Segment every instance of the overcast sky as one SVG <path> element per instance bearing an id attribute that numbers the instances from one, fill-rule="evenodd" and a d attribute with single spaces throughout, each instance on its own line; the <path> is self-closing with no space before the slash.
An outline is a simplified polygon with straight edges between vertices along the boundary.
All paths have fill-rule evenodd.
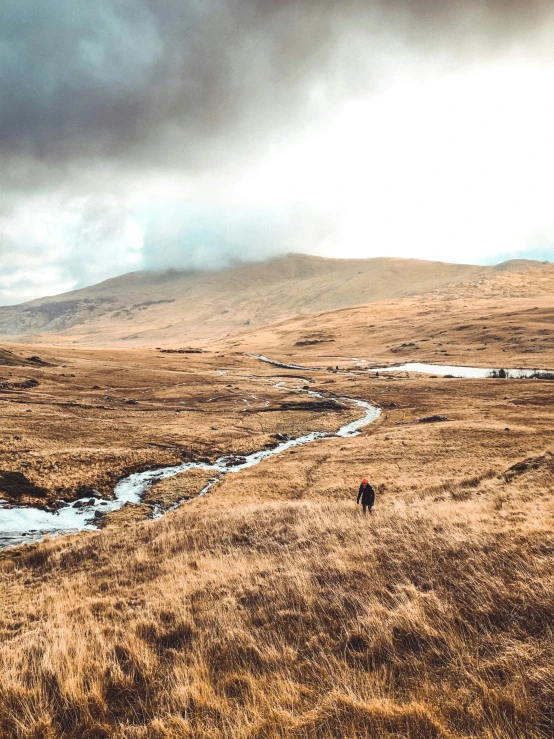
<path id="1" fill-rule="evenodd" d="M 0 14 L 0 157 L 0 305 L 65 291 L 136 269 L 212 268 L 292 251 L 347 257 L 402 256 L 489 264 L 516 256 L 554 260 L 554 3 L 548 0 L 93 0 L 4 0 Z"/>

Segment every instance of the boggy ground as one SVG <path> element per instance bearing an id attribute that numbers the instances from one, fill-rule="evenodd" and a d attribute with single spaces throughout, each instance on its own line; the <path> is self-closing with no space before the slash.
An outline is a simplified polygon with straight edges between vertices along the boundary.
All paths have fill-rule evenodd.
<path id="1" fill-rule="evenodd" d="M 310 387 L 374 402 L 384 409 L 379 420 L 354 439 L 333 438 L 288 451 L 243 472 L 226 475 L 204 498 L 192 500 L 159 520 L 107 525 L 105 529 L 1 553 L 0 737 L 20 739 L 178 739 L 192 737 L 247 739 L 426 738 L 546 739 L 554 735 L 554 680 L 552 638 L 554 615 L 554 463 L 551 434 L 554 418 L 554 384 L 542 381 L 437 379 L 320 372 L 305 373 Z M 301 382 L 294 371 L 279 370 L 238 354 L 226 359 L 226 376 L 214 374 L 224 360 L 214 356 L 181 360 L 202 363 L 197 382 L 222 382 L 261 396 L 258 385 L 269 389 L 271 404 L 288 398 L 271 387 L 278 379 L 291 387 Z M 361 476 L 368 475 L 378 491 L 375 513 L 364 518 L 354 501 Z M 277 430 L 277 412 L 259 412 L 262 428 L 255 437 L 224 428 L 220 446 L 233 438 L 259 441 Z M 189 425 L 165 427 L 161 409 L 157 429 L 169 444 L 197 429 Z M 174 374 L 166 355 L 139 355 L 141 364 Z M 305 423 L 324 422 L 341 426 L 340 414 L 315 414 Z M 214 420 L 192 412 L 201 439 Z M 165 480 L 162 495 L 172 497 L 172 485 L 187 489 L 186 479 Z M 428 424 L 418 421 L 436 413 L 448 419 Z M 163 402 L 158 391 L 155 402 L 166 409 L 175 397 Z M 227 414 L 227 423 L 235 422 L 238 411 Z"/>
<path id="2" fill-rule="evenodd" d="M 199 354 L 167 354 L 154 350 L 96 350 L 12 347 L 11 359 L 22 357 L 22 365 L 0 366 L 0 496 L 13 503 L 47 505 L 59 497 L 73 498 L 81 494 L 90 497 L 90 487 L 109 497 L 117 480 L 129 472 L 160 465 L 176 464 L 185 459 L 214 459 L 223 454 L 245 454 L 277 443 L 272 435 L 283 432 L 295 437 L 312 430 L 334 430 L 359 415 L 357 411 L 318 407 L 298 409 L 296 403 L 315 400 L 273 386 L 282 378 L 273 378 L 270 372 L 260 372 L 256 362 L 235 355 L 210 352 Z M 23 358 L 39 351 L 41 360 L 52 366 L 30 365 Z"/>

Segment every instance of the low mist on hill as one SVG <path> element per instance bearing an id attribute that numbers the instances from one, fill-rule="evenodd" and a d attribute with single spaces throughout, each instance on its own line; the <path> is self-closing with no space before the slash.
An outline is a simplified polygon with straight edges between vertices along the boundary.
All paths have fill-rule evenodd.
<path id="1" fill-rule="evenodd" d="M 452 264 L 419 260 L 377 258 L 364 260 L 323 258 L 304 255 L 288 255 L 263 262 L 254 262 L 218 271 L 176 270 L 135 272 L 80 290 L 0 309 L 0 337 L 6 340 L 85 343 L 95 345 L 107 345 L 122 342 L 126 345 L 174 345 L 189 341 L 200 342 L 246 332 L 303 314 L 311 314 L 380 301 L 429 294 L 442 288 L 446 299 L 465 296 L 469 300 L 497 295 L 507 297 L 536 296 L 552 289 L 552 265 L 514 260 L 494 267 Z"/>

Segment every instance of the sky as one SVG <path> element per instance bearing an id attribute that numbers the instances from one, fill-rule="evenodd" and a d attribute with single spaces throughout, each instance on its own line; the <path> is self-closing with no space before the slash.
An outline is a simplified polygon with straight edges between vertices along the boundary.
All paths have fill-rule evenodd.
<path id="1" fill-rule="evenodd" d="M 554 4 L 549 0 L 97 0 L 3 0 L 0 17 L 0 306 L 74 289 L 138 269 L 213 269 L 293 251 L 336 257 L 394 256 L 489 264 L 517 257 L 554 261 Z"/>

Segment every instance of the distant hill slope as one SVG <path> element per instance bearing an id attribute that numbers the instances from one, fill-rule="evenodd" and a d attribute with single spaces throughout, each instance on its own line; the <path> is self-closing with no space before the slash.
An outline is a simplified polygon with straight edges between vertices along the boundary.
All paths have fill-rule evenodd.
<path id="1" fill-rule="evenodd" d="M 180 344 L 218 338 L 302 314 L 338 309 L 356 305 L 426 293 L 448 285 L 457 291 L 462 285 L 488 279 L 499 270 L 520 271 L 535 263 L 510 262 L 497 267 L 486 267 L 417 260 L 382 258 L 358 260 L 329 259 L 304 255 L 287 255 L 264 262 L 247 264 L 215 272 L 137 272 L 114 278 L 93 286 L 53 297 L 48 297 L 15 306 L 0 307 L 0 339 L 39 342 L 74 342 L 91 345 L 105 345 L 123 342 L 127 345 Z"/>
<path id="2" fill-rule="evenodd" d="M 427 293 L 308 315 L 302 315 L 218 341 L 220 349 L 259 354 L 284 362 L 307 366 L 349 366 L 361 359 L 384 366 L 408 362 L 493 367 L 554 369 L 554 264 L 533 262 L 512 262 L 502 264 L 477 279 L 443 286 Z"/>

